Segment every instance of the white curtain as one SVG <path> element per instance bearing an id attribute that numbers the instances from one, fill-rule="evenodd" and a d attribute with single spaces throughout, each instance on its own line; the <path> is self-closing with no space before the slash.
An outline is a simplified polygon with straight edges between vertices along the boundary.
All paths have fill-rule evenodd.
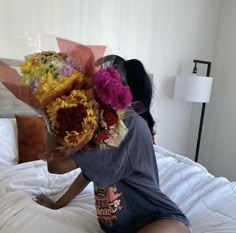
<path id="1" fill-rule="evenodd" d="M 172 99 L 172 95 L 175 75 L 184 70 L 192 70 L 192 59 L 200 57 L 206 59 L 211 58 L 213 49 L 213 38 L 215 30 L 218 1 L 212 0 L 67 0 L 0 0 L 0 39 L 7 41 L 37 33 L 54 35 L 80 42 L 86 44 L 100 44 L 109 46 L 111 51 L 122 56 L 127 59 L 136 58 L 142 61 L 148 72 L 153 73 L 154 95 L 152 107 L 152 113 L 157 123 L 156 125 L 158 144 L 176 152 L 185 154 L 191 113 L 191 106 L 184 104 L 177 103 Z M 10 45 L 6 46 L 0 43 L 0 51 L 10 51 Z"/>

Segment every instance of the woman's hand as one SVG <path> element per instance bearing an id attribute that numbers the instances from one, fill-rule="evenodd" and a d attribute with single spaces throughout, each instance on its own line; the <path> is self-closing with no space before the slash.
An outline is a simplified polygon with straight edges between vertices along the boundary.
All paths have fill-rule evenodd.
<path id="1" fill-rule="evenodd" d="M 39 159 L 46 161 L 51 161 L 57 159 L 58 159 L 69 156 L 77 152 L 80 148 L 80 147 L 71 148 L 67 148 L 63 146 L 59 146 L 61 147 L 58 147 L 52 150 L 44 152 L 44 153 L 39 154 Z"/>
<path id="2" fill-rule="evenodd" d="M 55 202 L 43 194 L 40 195 L 35 198 L 37 203 L 48 208 L 53 209 L 59 209 L 65 206 L 73 200 L 79 193 L 81 193 L 90 182 L 90 181 L 85 178 L 81 172 L 73 182 L 67 191 Z"/>
<path id="3" fill-rule="evenodd" d="M 61 148 L 62 147 L 59 147 L 50 151 L 47 151 L 43 153 L 39 154 L 39 159 L 46 161 L 50 161 L 61 158 L 65 157 L 67 155 L 64 152 Z"/>
<path id="4" fill-rule="evenodd" d="M 44 206 L 51 209 L 55 209 L 54 206 L 55 203 L 49 198 L 45 195 L 43 194 L 41 194 L 35 198 L 36 200 L 35 199 L 36 203 L 38 203 L 40 205 Z"/>
<path id="5" fill-rule="evenodd" d="M 46 151 L 43 153 L 39 154 L 39 159 L 46 161 L 50 161 L 58 159 L 64 158 L 73 154 L 80 150 L 84 145 L 80 145 L 76 147 L 66 147 L 59 143 L 59 140 L 54 136 L 47 131 L 46 139 L 47 139 Z"/>

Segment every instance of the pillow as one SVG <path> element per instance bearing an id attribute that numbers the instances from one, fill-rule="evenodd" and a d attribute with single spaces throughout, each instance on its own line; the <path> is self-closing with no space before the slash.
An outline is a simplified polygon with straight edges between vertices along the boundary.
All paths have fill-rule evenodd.
<path id="1" fill-rule="evenodd" d="M 38 115 L 37 116 L 33 115 L 16 115 L 17 130 L 18 140 L 18 163 L 30 162 L 36 160 L 40 159 L 38 158 L 39 154 L 45 151 L 46 141 L 46 125 L 43 117 Z"/>
<path id="2" fill-rule="evenodd" d="M 16 122 L 14 118 L 0 118 L 0 165 L 8 166 L 17 164 L 18 150 L 17 134 L 16 127 Z"/>

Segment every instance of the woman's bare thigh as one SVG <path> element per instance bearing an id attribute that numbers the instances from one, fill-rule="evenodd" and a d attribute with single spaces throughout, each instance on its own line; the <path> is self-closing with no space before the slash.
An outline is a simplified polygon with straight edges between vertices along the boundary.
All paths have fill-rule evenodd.
<path id="1" fill-rule="evenodd" d="M 189 228 L 183 223 L 175 220 L 164 219 L 160 219 L 147 225 L 138 232 L 139 233 L 191 233 Z"/>

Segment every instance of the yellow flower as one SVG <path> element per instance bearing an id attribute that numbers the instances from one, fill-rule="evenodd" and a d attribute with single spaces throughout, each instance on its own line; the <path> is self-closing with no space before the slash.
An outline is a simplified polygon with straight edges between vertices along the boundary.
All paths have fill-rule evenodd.
<path id="1" fill-rule="evenodd" d="M 72 58 L 62 54 L 50 51 L 29 55 L 21 66 L 22 78 L 21 83 L 24 85 L 29 86 L 40 105 L 43 107 L 56 98 L 63 95 L 64 93 L 68 92 L 73 88 L 75 83 L 79 83 L 81 86 L 84 81 L 84 75 L 76 66 L 76 61 Z"/>
<path id="2" fill-rule="evenodd" d="M 78 133 L 75 131 L 69 131 L 71 132 L 67 132 L 67 136 L 64 137 L 65 142 L 68 147 L 74 147 L 79 146 L 77 145 L 81 142 L 80 141 L 79 133 Z"/>
<path id="3" fill-rule="evenodd" d="M 55 133 L 58 134 L 57 129 L 59 128 L 59 124 L 57 120 L 57 111 L 60 109 L 68 109 L 72 107 L 76 107 L 79 104 L 83 104 L 86 108 L 86 117 L 83 118 L 82 127 L 83 128 L 81 132 L 77 132 L 73 130 L 71 131 L 66 131 L 66 135 L 64 138 L 64 145 L 68 147 L 76 147 L 82 144 L 86 144 L 88 141 L 92 139 L 93 134 L 97 127 L 97 113 L 93 110 L 94 102 L 89 100 L 83 90 L 74 90 L 67 96 L 63 96 L 56 99 L 46 106 L 46 113 L 47 113 L 50 124 L 50 126 Z"/>

